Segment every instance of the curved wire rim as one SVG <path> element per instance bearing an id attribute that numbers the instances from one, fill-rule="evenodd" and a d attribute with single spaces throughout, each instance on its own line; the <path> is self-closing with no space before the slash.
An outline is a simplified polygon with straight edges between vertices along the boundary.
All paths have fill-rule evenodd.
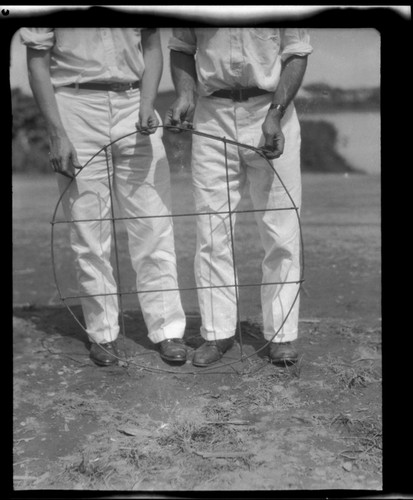
<path id="1" fill-rule="evenodd" d="M 247 360 L 265 349 L 279 333 L 289 316 L 299 296 L 304 280 L 304 247 L 301 221 L 298 208 L 278 173 L 263 151 L 259 148 L 222 137 L 212 135 L 188 127 L 159 125 L 151 128 L 178 129 L 182 132 L 189 132 L 194 135 L 205 137 L 223 142 L 225 146 L 228 144 L 254 151 L 265 160 L 275 174 L 292 204 L 288 209 L 295 211 L 298 222 L 300 238 L 300 275 L 299 280 L 291 282 L 271 283 L 263 283 L 255 285 L 247 284 L 241 285 L 237 284 L 203 287 L 194 287 L 187 290 L 194 290 L 201 288 L 235 287 L 235 289 L 247 286 L 264 286 L 274 284 L 299 284 L 298 289 L 289 310 L 280 326 L 271 339 L 265 342 L 263 346 L 246 356 L 242 354 L 240 358 L 234 361 L 219 364 L 220 368 L 233 365 Z M 51 223 L 51 257 L 54 280 L 59 297 L 72 316 L 85 333 L 88 332 L 66 302 L 67 298 L 81 298 L 82 296 L 63 297 L 60 288 L 56 272 L 54 248 L 54 224 L 65 222 L 72 223 L 76 221 L 56 221 L 56 216 L 60 203 L 73 181 L 90 162 L 103 151 L 107 150 L 110 146 L 123 139 L 148 129 L 142 128 L 126 134 L 112 141 L 101 148 L 81 167 L 77 168 L 74 176 L 61 193 L 56 204 Z M 117 357 L 118 360 L 152 372 L 169 373 L 184 375 L 196 375 L 207 373 L 217 369 L 217 365 L 205 367 L 197 371 L 180 371 L 157 368 L 139 364 L 126 358 Z M 138 294 L 144 292 L 150 293 L 150 291 L 121 292 L 105 295 L 116 295 L 120 297 L 127 294 Z M 171 214 L 166 217 L 184 216 L 192 214 Z M 242 338 L 241 325 L 238 321 L 240 338 Z M 104 219 L 99 220 L 121 220 L 122 216 L 118 218 Z M 262 210 L 245 210 L 241 212 L 266 211 Z M 120 314 L 123 320 L 123 310 L 121 306 Z M 223 211 L 230 214 L 238 211 Z M 102 294 L 86 295 L 90 297 L 97 296 Z M 202 213 L 197 213 L 193 215 L 207 215 Z M 274 211 L 283 209 L 270 209 Z M 178 288 L 173 290 L 183 291 Z"/>

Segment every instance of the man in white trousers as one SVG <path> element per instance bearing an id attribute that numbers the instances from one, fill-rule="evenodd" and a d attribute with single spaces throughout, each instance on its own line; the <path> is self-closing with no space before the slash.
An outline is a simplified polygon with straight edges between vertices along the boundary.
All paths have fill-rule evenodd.
<path id="1" fill-rule="evenodd" d="M 136 272 L 138 296 L 150 340 L 158 345 L 161 357 L 168 362 L 186 362 L 186 348 L 183 341 L 185 322 L 179 291 L 169 291 L 178 288 L 172 221 L 170 217 L 170 175 L 162 140 L 159 114 L 153 109 L 163 66 L 159 32 L 155 29 L 135 28 L 21 28 L 21 41 L 27 46 L 29 79 L 34 96 L 45 119 L 50 141 L 50 163 L 56 173 L 61 193 L 71 183 L 62 200 L 66 219 L 76 221 L 70 224 L 71 245 L 75 253 L 82 306 L 88 337 L 91 343 L 90 357 L 97 365 L 106 366 L 117 363 L 119 356 L 116 340 L 119 334 L 118 289 L 110 262 L 112 230 L 110 197 L 107 164 L 109 168 L 112 188 L 126 225 L 132 265 Z M 107 158 L 104 151 L 87 163 L 100 148 L 133 131 L 141 131 L 115 142 L 107 151 Z M 77 176 L 74 170 L 87 164 Z"/>
<path id="2" fill-rule="evenodd" d="M 198 212 L 210 215 L 197 215 L 197 248 L 195 260 L 195 271 L 202 322 L 201 334 L 205 341 L 194 353 L 193 365 L 206 367 L 219 360 L 233 344 L 237 321 L 235 280 L 231 247 L 231 225 L 227 211 L 237 209 L 243 187 L 247 181 L 265 254 L 262 264 L 263 277 L 261 291 L 264 337 L 270 344 L 269 356 L 272 363 L 284 365 L 298 361 L 297 349 L 300 269 L 300 240 L 299 221 L 295 210 L 270 210 L 291 207 L 291 202 L 282 184 L 265 159 L 252 150 L 227 145 L 227 175 L 223 142 L 193 134 L 192 167 L 194 198 Z M 300 152 L 300 129 L 293 102 L 306 70 L 307 57 L 312 51 L 307 30 L 286 28 L 175 28 L 169 42 L 172 77 L 178 97 L 166 114 L 165 125 L 175 132 L 173 125 L 194 126 L 195 130 L 262 149 L 276 170 L 299 210 L 301 201 Z M 230 203 L 228 203 L 227 176 L 229 185 Z"/>

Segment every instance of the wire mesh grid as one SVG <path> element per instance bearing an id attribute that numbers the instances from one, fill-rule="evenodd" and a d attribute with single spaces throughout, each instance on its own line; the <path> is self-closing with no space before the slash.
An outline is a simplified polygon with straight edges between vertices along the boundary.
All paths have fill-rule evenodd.
<path id="1" fill-rule="evenodd" d="M 216 141 L 222 142 L 224 146 L 224 159 L 226 175 L 226 189 L 228 210 L 197 212 L 162 215 L 157 214 L 131 217 L 114 216 L 114 197 L 113 193 L 108 149 L 116 143 L 127 137 L 140 133 L 143 130 L 136 130 L 124 135 L 105 145 L 89 158 L 85 164 L 77 170 L 74 176 L 61 193 L 54 210 L 51 222 L 51 258 L 53 274 L 58 296 L 82 330 L 86 333 L 86 329 L 67 302 L 71 300 L 92 297 L 116 295 L 118 299 L 121 336 L 125 339 L 126 335 L 125 320 L 125 311 L 122 298 L 127 295 L 138 295 L 142 293 L 177 291 L 195 291 L 202 289 L 235 288 L 235 294 L 237 317 L 237 326 L 240 355 L 238 359 L 220 363 L 220 368 L 228 366 L 232 367 L 239 363 L 243 363 L 265 349 L 275 338 L 279 334 L 299 297 L 304 279 L 304 247 L 299 209 L 277 171 L 262 149 L 222 137 L 211 135 L 195 129 L 177 126 L 181 132 L 197 135 Z M 232 255 L 232 263 L 234 280 L 233 284 L 186 287 L 159 289 L 123 291 L 122 287 L 120 267 L 119 246 L 116 233 L 116 222 L 131 219 L 139 219 L 174 218 L 205 215 L 228 215 L 230 234 L 230 248 Z M 292 281 L 280 281 L 249 283 L 239 284 L 237 276 L 237 263 L 235 250 L 233 214 L 275 211 L 293 210 L 296 215 L 299 229 L 300 251 L 300 274 L 299 279 Z M 112 225 L 113 244 L 117 289 L 116 293 L 103 293 L 91 295 L 63 295 L 56 268 L 55 229 L 56 225 L 84 222 L 102 222 L 109 221 Z M 228 145 L 251 150 L 265 160 L 268 166 L 274 173 L 288 198 L 292 206 L 286 207 L 258 209 L 232 210 L 230 193 L 228 160 L 227 149 Z M 244 354 L 243 339 L 241 323 L 239 289 L 245 287 L 261 287 L 271 285 L 280 285 L 278 295 L 284 285 L 297 285 L 297 292 L 279 327 L 270 340 L 266 341 L 262 346 L 249 355 Z M 102 152 L 105 154 L 107 175 L 109 190 L 111 216 L 107 218 L 91 219 L 58 219 L 57 215 L 62 202 L 63 198 L 77 176 Z M 217 369 L 216 365 L 207 367 L 194 371 L 184 371 L 151 367 L 126 357 L 118 358 L 126 366 L 132 365 L 138 368 L 153 372 L 181 374 L 179 375 L 210 373 Z M 234 370 L 241 375 L 243 371 Z M 164 128 L 163 124 L 155 128 Z"/>

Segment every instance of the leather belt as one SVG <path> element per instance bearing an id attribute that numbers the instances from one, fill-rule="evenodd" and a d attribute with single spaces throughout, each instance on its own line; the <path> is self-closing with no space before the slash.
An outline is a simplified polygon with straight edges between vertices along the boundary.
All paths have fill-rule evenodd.
<path id="1" fill-rule="evenodd" d="M 250 97 L 254 97 L 270 93 L 268 91 L 258 88 L 240 88 L 238 89 L 223 89 L 213 92 L 210 96 L 231 99 L 237 102 L 247 101 Z"/>
<path id="2" fill-rule="evenodd" d="M 66 87 L 81 89 L 97 90 L 106 91 L 123 92 L 129 90 L 135 89 L 140 87 L 140 83 L 141 82 L 137 81 L 132 83 L 114 82 L 110 83 L 92 83 L 94 82 L 86 83 L 75 83 L 64 86 Z"/>

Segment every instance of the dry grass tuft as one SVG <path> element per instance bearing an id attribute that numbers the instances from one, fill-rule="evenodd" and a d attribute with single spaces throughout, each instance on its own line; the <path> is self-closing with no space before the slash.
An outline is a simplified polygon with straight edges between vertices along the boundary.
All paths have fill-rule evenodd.
<path id="1" fill-rule="evenodd" d="M 327 359 L 327 368 L 334 374 L 337 385 L 344 389 L 363 388 L 373 383 L 381 382 L 381 376 L 378 372 L 373 363 L 356 363 L 350 364 L 340 358 L 336 358 L 329 356 Z"/>
<path id="2" fill-rule="evenodd" d="M 354 418 L 348 414 L 339 414 L 331 421 L 330 426 L 336 426 L 346 434 L 342 437 L 349 443 L 349 448 L 341 452 L 339 456 L 355 463 L 361 468 L 366 464 L 373 465 L 377 470 L 381 471 L 382 467 L 382 428 L 380 420 L 376 417 L 368 416 L 361 418 Z"/>
<path id="3" fill-rule="evenodd" d="M 176 453 L 210 452 L 215 451 L 218 446 L 220 450 L 225 449 L 229 451 L 233 451 L 238 448 L 242 441 L 239 437 L 237 430 L 227 425 L 208 424 L 191 420 L 186 420 L 174 423 L 167 434 L 157 439 L 158 444 L 163 447 L 167 447 Z"/>

